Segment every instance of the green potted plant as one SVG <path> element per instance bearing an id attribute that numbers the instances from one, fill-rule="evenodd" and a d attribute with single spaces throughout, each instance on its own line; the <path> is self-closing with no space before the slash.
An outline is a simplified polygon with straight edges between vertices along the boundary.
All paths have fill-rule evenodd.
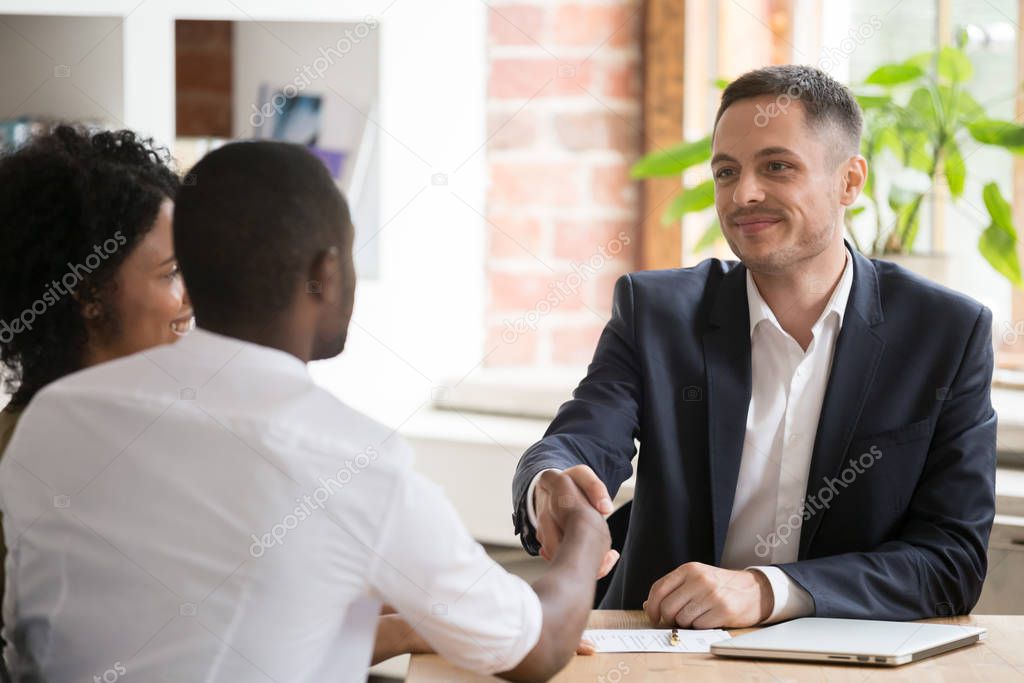
<path id="1" fill-rule="evenodd" d="M 971 61 L 960 47 L 948 47 L 916 55 L 905 61 L 878 66 L 855 92 L 865 116 L 861 152 L 867 159 L 870 171 L 860 205 L 846 212 L 847 233 L 856 248 L 867 255 L 897 260 L 910 256 L 921 227 L 923 207 L 937 184 L 945 184 L 953 201 L 962 200 L 968 171 L 960 148 L 967 141 L 1003 148 L 1014 154 L 1024 154 L 1024 126 L 991 118 L 963 87 L 974 75 Z M 1024 286 L 1017 251 L 1018 234 L 1010 206 L 994 180 L 987 181 L 982 194 L 989 224 L 978 239 L 978 250 L 989 264 L 1015 286 Z M 632 167 L 632 177 L 680 176 L 685 170 L 707 162 L 711 153 L 711 136 L 647 155 Z M 691 187 L 683 187 L 661 218 L 667 224 L 677 223 L 684 215 L 711 207 L 714 202 L 714 182 L 709 180 Z M 698 252 L 722 238 L 716 217 L 705 231 L 695 248 Z"/>

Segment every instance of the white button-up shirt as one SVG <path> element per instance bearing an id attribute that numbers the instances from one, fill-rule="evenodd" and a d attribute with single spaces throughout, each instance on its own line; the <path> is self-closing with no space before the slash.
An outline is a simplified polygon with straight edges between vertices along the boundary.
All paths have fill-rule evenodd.
<path id="1" fill-rule="evenodd" d="M 181 341 L 76 373 L 42 390 L 24 412 L 0 467 L 0 490 L 8 552 L 4 617 L 9 659 L 16 676 L 35 671 L 52 683 L 88 680 L 195 681 L 365 681 L 382 601 L 394 606 L 439 653 L 461 666 L 485 673 L 511 669 L 536 645 L 542 623 L 540 600 L 528 585 L 493 562 L 470 536 L 438 487 L 411 471 L 411 450 L 391 431 L 354 411 L 314 384 L 302 362 L 287 353 L 198 330 Z"/>
<path id="2" fill-rule="evenodd" d="M 846 253 L 846 266 L 826 306 L 812 328 L 813 337 L 806 351 L 784 330 L 758 290 L 749 270 L 745 273 L 751 336 L 752 393 L 747 415 L 744 443 L 732 511 L 721 562 L 723 567 L 736 568 L 755 566 L 768 577 L 776 600 L 769 622 L 813 614 L 813 599 L 779 568 L 760 565 L 789 563 L 797 560 L 808 476 L 820 412 L 829 377 L 835 347 L 852 284 L 852 258 Z"/>
<path id="3" fill-rule="evenodd" d="M 744 443 L 730 522 L 720 566 L 733 569 L 752 568 L 764 573 L 771 585 L 775 606 L 765 624 L 813 614 L 813 598 L 779 568 L 766 565 L 797 561 L 804 502 L 814 440 L 837 339 L 852 286 L 852 258 L 846 253 L 846 266 L 822 314 L 812 327 L 813 338 L 806 351 L 784 330 L 758 290 L 748 269 L 746 279 L 752 355 L 752 393 L 747 415 Z M 527 516 L 533 527 L 538 526 L 533 497 L 539 474 L 533 478 L 527 492 Z"/>

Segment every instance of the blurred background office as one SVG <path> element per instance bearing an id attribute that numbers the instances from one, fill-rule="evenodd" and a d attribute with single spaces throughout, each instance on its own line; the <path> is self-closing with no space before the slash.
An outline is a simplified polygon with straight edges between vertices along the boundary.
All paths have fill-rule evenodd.
<path id="1" fill-rule="evenodd" d="M 848 217 L 848 236 L 864 253 L 894 260 L 982 301 L 994 311 L 997 368 L 993 397 L 999 420 L 998 518 L 991 546 L 990 578 L 978 613 L 1024 613 L 1024 291 L 1020 271 L 1024 225 L 1024 47 L 1021 42 L 1022 0 L 721 0 L 321 0 L 0 0 L 0 147 L 10 150 L 57 119 L 142 131 L 170 149 L 182 174 L 207 151 L 233 138 L 276 138 L 306 144 L 322 159 L 353 206 L 359 286 L 347 350 L 341 357 L 312 366 L 317 380 L 355 407 L 398 429 L 417 449 L 419 468 L 444 486 L 474 535 L 517 572 L 535 571 L 512 532 L 510 482 L 518 455 L 537 438 L 583 372 L 608 316 L 613 282 L 628 270 L 687 266 L 709 257 L 732 257 L 717 229 L 708 185 L 707 140 L 722 85 L 752 67 L 790 62 L 815 64 L 855 89 L 867 114 L 864 153 L 870 159 L 874 182 Z"/>

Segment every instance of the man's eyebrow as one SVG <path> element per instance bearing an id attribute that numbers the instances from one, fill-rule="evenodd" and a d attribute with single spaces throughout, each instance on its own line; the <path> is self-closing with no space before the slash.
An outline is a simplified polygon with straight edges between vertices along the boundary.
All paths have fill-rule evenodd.
<path id="1" fill-rule="evenodd" d="M 796 156 L 798 155 L 787 147 L 775 146 L 761 149 L 755 155 L 756 158 L 786 154 Z M 725 162 L 730 162 L 737 163 L 736 159 L 730 155 L 723 153 L 719 153 L 714 155 L 710 163 L 712 166 L 718 163 Z"/>
<path id="2" fill-rule="evenodd" d="M 764 148 L 758 151 L 755 156 L 757 157 L 772 156 L 776 155 L 787 154 L 796 156 L 796 153 L 786 147 L 778 146 Z"/>

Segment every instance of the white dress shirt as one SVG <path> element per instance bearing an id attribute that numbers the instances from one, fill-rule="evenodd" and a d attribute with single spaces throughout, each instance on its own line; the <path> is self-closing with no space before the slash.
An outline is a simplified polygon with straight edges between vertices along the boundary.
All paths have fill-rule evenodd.
<path id="1" fill-rule="evenodd" d="M 537 644 L 542 623 L 541 605 L 529 585 L 502 569 L 473 541 L 438 487 L 411 471 L 412 452 L 393 431 L 355 412 L 313 383 L 304 364 L 288 353 L 197 330 L 181 341 L 76 373 L 42 390 L 25 411 L 0 466 L 0 490 L 8 548 L 4 633 L 15 678 L 34 670 L 50 683 L 126 677 L 139 681 L 302 682 L 365 681 L 382 601 L 394 606 L 440 654 L 462 667 L 485 673 L 511 669 Z"/>
<path id="2" fill-rule="evenodd" d="M 758 290 L 749 269 L 746 274 L 746 281 L 751 340 L 752 393 L 747 415 L 744 443 L 732 511 L 720 566 L 732 569 L 752 568 L 764 573 L 772 588 L 774 607 L 765 624 L 813 614 L 814 606 L 811 596 L 774 564 L 796 562 L 813 445 L 837 339 L 852 285 L 852 260 L 846 252 L 846 266 L 825 308 L 812 327 L 813 338 L 806 351 L 784 330 Z M 531 482 L 527 492 L 527 517 L 535 529 L 538 522 L 532 498 L 540 473 Z"/>

